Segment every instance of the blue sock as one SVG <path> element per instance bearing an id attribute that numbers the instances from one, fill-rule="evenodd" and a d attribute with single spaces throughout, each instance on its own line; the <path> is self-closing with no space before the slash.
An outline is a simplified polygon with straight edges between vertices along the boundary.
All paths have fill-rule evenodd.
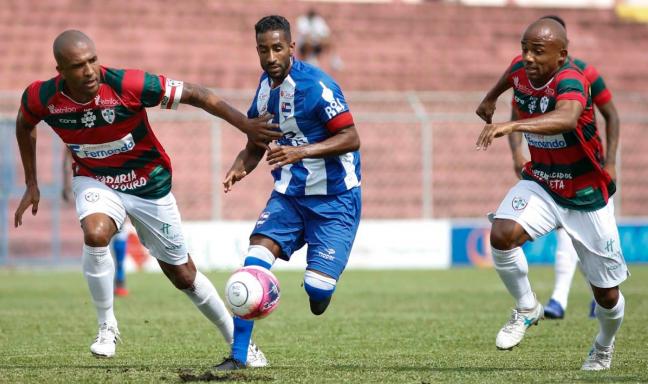
<path id="1" fill-rule="evenodd" d="M 119 239 L 116 237 L 113 241 L 113 245 L 114 255 L 116 263 L 115 270 L 115 281 L 121 283 L 125 282 L 125 268 L 124 263 L 126 255 L 126 240 Z"/>
<path id="2" fill-rule="evenodd" d="M 244 364 L 247 362 L 248 347 L 251 339 L 254 322 L 253 320 L 245 320 L 234 316 L 234 338 L 232 346 L 232 357 L 238 361 Z"/>

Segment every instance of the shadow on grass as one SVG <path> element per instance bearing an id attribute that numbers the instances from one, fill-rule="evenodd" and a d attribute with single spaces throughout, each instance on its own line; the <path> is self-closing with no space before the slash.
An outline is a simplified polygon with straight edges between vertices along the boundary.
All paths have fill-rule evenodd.
<path id="1" fill-rule="evenodd" d="M 201 374 L 196 374 L 189 370 L 180 370 L 178 375 L 182 382 L 227 382 L 231 381 L 246 382 L 274 381 L 274 377 L 266 375 L 258 375 L 251 372 L 220 372 L 206 371 Z"/>

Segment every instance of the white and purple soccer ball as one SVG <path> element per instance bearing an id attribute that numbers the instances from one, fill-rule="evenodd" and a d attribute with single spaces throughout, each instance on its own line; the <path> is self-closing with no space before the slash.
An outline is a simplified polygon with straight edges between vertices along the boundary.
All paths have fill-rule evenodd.
<path id="1" fill-rule="evenodd" d="M 258 266 L 248 266 L 235 271 L 228 280 L 225 287 L 225 300 L 228 307 L 233 314 L 240 318 L 248 320 L 256 320 L 261 319 L 269 315 L 277 306 L 279 302 L 280 294 L 279 282 L 271 271 Z"/>

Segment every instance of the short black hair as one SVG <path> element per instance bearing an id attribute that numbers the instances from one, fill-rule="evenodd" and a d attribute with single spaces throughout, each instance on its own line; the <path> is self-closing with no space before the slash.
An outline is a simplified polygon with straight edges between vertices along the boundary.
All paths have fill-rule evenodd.
<path id="1" fill-rule="evenodd" d="M 283 31 L 285 35 L 289 42 L 292 41 L 291 37 L 290 24 L 286 18 L 282 16 L 278 15 L 270 15 L 264 17 L 258 21 L 255 25 L 255 33 L 258 35 L 270 31 Z"/>
<path id="2" fill-rule="evenodd" d="M 551 19 L 557 22 L 562 25 L 562 26 L 566 31 L 566 25 L 564 20 L 560 17 L 556 15 L 547 15 L 540 18 L 541 19 Z"/>

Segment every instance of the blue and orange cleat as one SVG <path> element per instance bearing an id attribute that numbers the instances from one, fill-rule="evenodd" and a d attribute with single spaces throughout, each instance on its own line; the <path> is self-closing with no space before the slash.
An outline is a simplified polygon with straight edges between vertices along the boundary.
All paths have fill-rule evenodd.
<path id="1" fill-rule="evenodd" d="M 562 306 L 554 299 L 550 299 L 544 308 L 544 316 L 549 319 L 563 319 L 565 312 Z"/>

